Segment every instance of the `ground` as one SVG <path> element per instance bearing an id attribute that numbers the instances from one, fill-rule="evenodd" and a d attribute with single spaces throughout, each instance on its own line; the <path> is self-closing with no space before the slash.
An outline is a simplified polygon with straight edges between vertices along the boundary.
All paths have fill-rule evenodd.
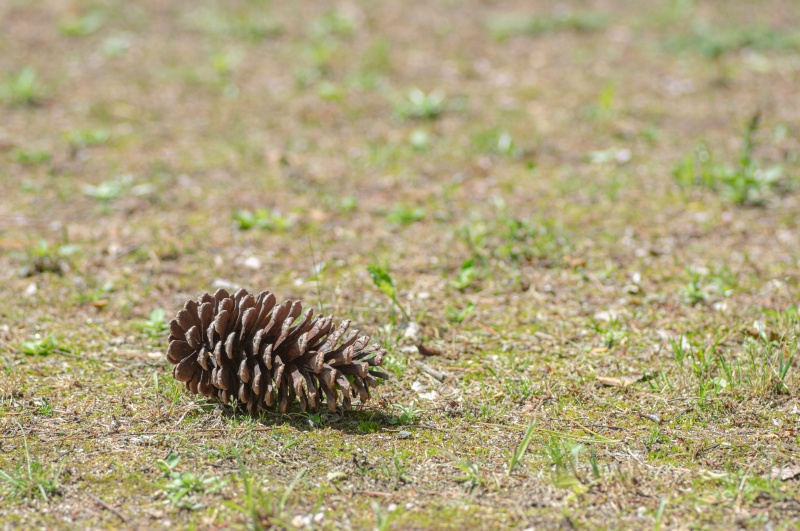
<path id="1" fill-rule="evenodd" d="M 326 529 L 793 528 L 800 517 L 800 449 L 797 346 L 800 267 L 800 5 L 791 0 L 729 0 L 642 2 L 632 0 L 339 2 L 6 0 L 0 4 L 0 381 L 0 529 L 319 528 Z M 365 404 L 334 414 L 268 411 L 257 418 L 187 393 L 170 375 L 165 324 L 188 299 L 221 288 L 271 291 L 352 323 L 388 349 L 385 366 L 391 375 Z M 384 270 L 394 285 L 374 283 L 367 266 Z"/>

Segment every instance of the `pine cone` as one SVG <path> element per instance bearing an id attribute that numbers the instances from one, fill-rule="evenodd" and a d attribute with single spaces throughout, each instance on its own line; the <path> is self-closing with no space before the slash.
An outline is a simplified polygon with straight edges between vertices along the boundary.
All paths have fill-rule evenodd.
<path id="1" fill-rule="evenodd" d="M 256 297 L 241 288 L 232 296 L 222 288 L 213 295 L 204 294 L 196 301 L 190 299 L 171 322 L 167 360 L 174 365 L 173 376 L 185 384 L 190 392 L 216 398 L 227 405 L 234 396 L 239 405 L 254 414 L 277 403 L 283 414 L 295 397 L 299 397 L 302 410 L 319 410 L 324 395 L 329 410 L 335 413 L 340 389 L 343 409 L 350 409 L 351 397 L 360 397 L 362 404 L 370 398 L 368 388 L 377 386 L 376 377 L 387 379 L 388 375 L 375 368 L 382 363 L 386 351 L 376 344 L 368 346 L 370 337 L 356 331 L 337 346 L 351 323 L 347 320 L 334 330 L 333 317 L 313 317 L 313 310 L 307 310 L 296 324 L 302 308 L 300 302 L 288 300 L 278 306 L 273 294 L 265 290 Z"/>

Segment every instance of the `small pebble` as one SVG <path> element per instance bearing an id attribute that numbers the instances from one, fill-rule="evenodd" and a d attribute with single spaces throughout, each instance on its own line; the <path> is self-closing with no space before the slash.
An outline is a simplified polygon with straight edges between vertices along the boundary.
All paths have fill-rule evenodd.
<path id="1" fill-rule="evenodd" d="M 398 438 L 402 439 L 406 439 L 412 436 L 411 432 L 403 430 L 398 433 Z"/>

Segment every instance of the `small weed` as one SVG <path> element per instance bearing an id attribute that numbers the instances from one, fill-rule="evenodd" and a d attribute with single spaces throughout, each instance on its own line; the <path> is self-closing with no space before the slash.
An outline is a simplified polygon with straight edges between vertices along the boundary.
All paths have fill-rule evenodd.
<path id="1" fill-rule="evenodd" d="M 568 441 L 563 441 L 553 435 L 549 442 L 545 443 L 545 456 L 550 460 L 554 476 L 554 484 L 560 488 L 572 488 L 581 483 L 580 476 L 577 469 L 577 464 L 578 458 L 584 449 L 584 445 Z"/>
<path id="2" fill-rule="evenodd" d="M 110 293 L 114 290 L 114 284 L 111 282 L 107 282 L 99 286 L 95 286 L 79 293 L 75 298 L 76 301 L 82 303 L 89 303 L 98 309 L 101 309 L 107 305 Z"/>
<path id="3" fill-rule="evenodd" d="M 263 209 L 259 209 L 254 212 L 246 209 L 237 209 L 232 213 L 232 218 L 237 228 L 241 230 L 249 230 L 253 228 L 275 231 L 282 231 L 287 230 L 293 226 L 293 221 L 289 218 L 274 210 Z"/>
<path id="4" fill-rule="evenodd" d="M 44 164 L 50 162 L 52 158 L 52 154 L 48 150 L 32 149 L 16 149 L 12 152 L 12 156 L 15 161 L 21 164 L 30 165 L 35 165 Z"/>
<path id="5" fill-rule="evenodd" d="M 358 201 L 357 197 L 350 195 L 342 197 L 337 201 L 335 205 L 341 213 L 347 214 L 351 213 L 355 211 L 358 205 Z"/>
<path id="6" fill-rule="evenodd" d="M 737 279 L 735 275 L 731 274 L 729 270 L 721 268 L 711 272 L 703 268 L 688 268 L 690 279 L 683 289 L 683 298 L 689 305 L 696 305 L 707 302 L 713 294 L 720 297 L 729 297 L 733 292 L 733 288 L 737 283 Z"/>
<path id="7" fill-rule="evenodd" d="M 454 306 L 448 304 L 446 307 L 447 317 L 448 321 L 459 324 L 464 322 L 475 310 L 475 303 L 469 301 L 466 306 L 462 308 L 458 308 Z"/>
<path id="8" fill-rule="evenodd" d="M 21 276 L 28 277 L 46 273 L 53 273 L 61 275 L 70 270 L 70 258 L 80 249 L 76 246 L 67 244 L 56 248 L 51 247 L 45 240 L 40 240 L 36 245 L 28 248 L 22 256 L 23 264 L 20 273 Z"/>
<path id="9" fill-rule="evenodd" d="M 157 399 L 160 396 L 167 400 L 170 404 L 170 408 L 175 407 L 182 398 L 186 396 L 184 392 L 184 386 L 170 375 L 165 375 L 159 376 L 156 372 L 153 376 L 154 389 L 154 393 Z"/>
<path id="10" fill-rule="evenodd" d="M 592 326 L 596 332 L 603 337 L 603 346 L 608 349 L 610 349 L 615 345 L 624 342 L 627 336 L 626 332 L 617 318 L 613 318 L 605 326 L 599 322 L 593 321 Z"/>
<path id="11" fill-rule="evenodd" d="M 686 302 L 691 305 L 697 305 L 706 302 L 709 297 L 709 293 L 704 290 L 700 282 L 703 276 L 697 273 L 692 273 L 690 281 L 683 287 L 683 297 Z"/>
<path id="12" fill-rule="evenodd" d="M 393 224 L 403 226 L 410 225 L 424 219 L 426 214 L 425 210 L 421 207 L 415 207 L 400 203 L 398 203 L 393 206 L 391 210 L 386 213 L 386 220 Z"/>
<path id="13" fill-rule="evenodd" d="M 64 138 L 68 143 L 73 153 L 90 146 L 102 145 L 108 142 L 110 135 L 107 129 L 101 128 L 90 128 L 86 129 L 74 129 L 64 133 Z"/>
<path id="14" fill-rule="evenodd" d="M 412 319 L 400 303 L 398 299 L 394 281 L 386 270 L 377 265 L 367 266 L 367 271 L 372 279 L 376 287 L 390 298 L 399 309 L 408 322 L 412 321 Z"/>
<path id="15" fill-rule="evenodd" d="M 397 404 L 393 404 L 392 407 L 399 410 L 401 412 L 399 416 L 389 419 L 389 424 L 396 425 L 396 424 L 405 425 L 414 424 L 418 421 L 421 411 L 419 408 L 417 408 L 413 400 L 408 406 L 404 406 Z"/>
<path id="16" fill-rule="evenodd" d="M 288 528 L 290 519 L 286 507 L 288 499 L 295 487 L 306 472 L 306 468 L 301 470 L 287 487 L 281 496 L 277 499 L 270 493 L 263 491 L 255 484 L 251 473 L 241 468 L 241 479 L 244 489 L 242 504 L 227 500 L 221 502 L 228 507 L 244 515 L 248 520 L 246 526 L 247 530 L 260 531 L 275 527 Z"/>
<path id="17" fill-rule="evenodd" d="M 660 429 L 655 425 L 651 430 L 651 431 L 647 438 L 643 440 L 643 445 L 649 450 L 647 451 L 652 451 L 657 444 L 665 442 L 669 442 L 669 439 L 663 436 Z"/>
<path id="18" fill-rule="evenodd" d="M 525 402 L 538 393 L 538 391 L 536 387 L 530 379 L 526 377 L 518 377 L 514 378 L 507 378 L 504 382 L 504 392 L 508 398 L 517 403 Z"/>
<path id="19" fill-rule="evenodd" d="M 601 479 L 601 473 L 598 461 L 597 456 L 593 449 L 590 451 L 589 462 L 592 475 L 595 479 Z"/>
<path id="20" fill-rule="evenodd" d="M 454 478 L 456 482 L 463 483 L 467 485 L 471 489 L 483 485 L 485 481 L 481 473 L 479 464 L 469 460 L 463 460 L 451 455 L 454 460 L 453 464 L 463 472 L 463 476 L 458 476 Z"/>
<path id="21" fill-rule="evenodd" d="M 492 257 L 517 263 L 535 260 L 546 260 L 551 261 L 565 254 L 569 248 L 567 239 L 556 232 L 552 226 L 546 223 L 538 225 L 534 224 L 527 220 L 501 215 L 500 219 L 487 224 L 478 224 L 462 228 L 460 235 L 462 239 L 471 249 L 474 255 L 484 261 Z"/>
<path id="22" fill-rule="evenodd" d="M 137 328 L 150 338 L 155 339 L 163 336 L 168 327 L 165 310 L 159 308 L 152 310 L 147 321 L 139 321 L 133 324 Z"/>
<path id="23" fill-rule="evenodd" d="M 25 467 L 13 474 L 0 470 L 0 493 L 4 496 L 14 496 L 24 499 L 32 499 L 39 496 L 45 501 L 59 493 L 59 485 L 58 480 L 62 470 L 53 471 L 46 469 L 41 463 L 31 460 L 26 435 L 22 426 L 18 424 L 23 436 L 25 459 Z"/>
<path id="24" fill-rule="evenodd" d="M 53 407 L 49 399 L 46 397 L 42 399 L 42 400 L 39 406 L 39 415 L 47 417 L 52 415 L 53 411 Z"/>
<path id="25" fill-rule="evenodd" d="M 304 412 L 302 414 L 305 419 L 309 429 L 317 429 L 323 427 L 324 423 L 321 414 L 313 412 Z M 234 400 L 231 405 L 232 409 L 236 407 L 236 403 Z"/>
<path id="26" fill-rule="evenodd" d="M 31 356 L 47 356 L 62 349 L 60 343 L 52 334 L 40 339 L 37 334 L 35 339 L 22 342 L 19 347 L 21 353 Z"/>
<path id="27" fill-rule="evenodd" d="M 757 164 L 753 157 L 754 143 L 754 136 L 760 122 L 760 114 L 756 113 L 750 120 L 743 134 L 741 155 L 737 166 L 722 165 L 713 163 L 710 150 L 705 146 L 699 146 L 695 157 L 687 156 L 673 169 L 673 177 L 683 189 L 700 186 L 716 191 L 725 200 L 738 205 L 763 203 L 768 192 L 773 191 L 783 174 L 782 166 L 774 166 L 764 169 Z"/>
<path id="28" fill-rule="evenodd" d="M 617 84 L 611 81 L 604 84 L 595 101 L 587 107 L 585 112 L 588 118 L 600 120 L 607 119 L 611 117 L 617 94 Z M 590 157 L 591 162 L 627 162 L 630 157 L 630 150 L 604 150 L 606 151 L 594 152 Z M 602 154 L 607 154 L 604 158 Z M 602 159 L 607 157 L 607 161 Z M 627 157 L 623 154 L 627 153 Z M 595 160 L 598 158 L 602 160 Z"/>
<path id="29" fill-rule="evenodd" d="M 435 90 L 429 93 L 424 92 L 418 88 L 413 88 L 407 94 L 405 98 L 395 102 L 394 108 L 396 113 L 403 118 L 423 119 L 432 120 L 438 117 L 443 113 L 445 106 L 445 96 L 443 92 L 439 90 Z"/>
<path id="30" fill-rule="evenodd" d="M 85 195 L 93 198 L 107 206 L 112 202 L 124 196 L 143 196 L 151 194 L 154 190 L 153 185 L 147 183 L 143 184 L 135 184 L 132 176 L 128 175 L 124 175 L 114 179 L 109 180 L 96 185 L 87 185 L 82 188 Z"/>
<path id="31" fill-rule="evenodd" d="M 45 90 L 41 83 L 35 70 L 29 67 L 25 67 L 16 74 L 9 76 L 4 83 L 0 84 L 0 100 L 6 101 L 12 105 L 20 105 L 34 106 L 40 104 L 44 98 Z"/>
<path id="32" fill-rule="evenodd" d="M 774 393 L 782 394 L 789 391 L 786 381 L 792 366 L 793 361 L 798 349 L 798 343 L 796 334 L 791 337 L 780 341 L 772 341 L 763 337 L 758 340 L 746 337 L 743 346 L 747 359 L 744 365 L 738 364 L 732 372 L 732 377 L 735 382 L 741 382 L 752 388 L 760 394 L 768 396 Z"/>
<path id="33" fill-rule="evenodd" d="M 202 507 L 202 503 L 198 502 L 197 495 L 213 493 L 219 491 L 226 482 L 215 476 L 207 474 L 197 475 L 191 472 L 179 472 L 175 470 L 180 460 L 178 454 L 172 453 L 167 458 L 156 461 L 156 465 L 161 469 L 168 481 L 160 486 L 170 503 L 178 508 L 190 510 L 196 510 Z"/>
<path id="34" fill-rule="evenodd" d="M 63 35 L 71 37 L 81 37 L 91 35 L 101 28 L 105 20 L 103 15 L 97 11 L 93 11 L 82 17 L 72 18 L 62 20 L 58 25 L 58 29 Z"/>
<path id="35" fill-rule="evenodd" d="M 450 285 L 456 289 L 463 292 L 473 284 L 477 276 L 477 270 L 474 258 L 470 258 L 463 263 L 457 273 L 456 278 L 450 281 Z"/>

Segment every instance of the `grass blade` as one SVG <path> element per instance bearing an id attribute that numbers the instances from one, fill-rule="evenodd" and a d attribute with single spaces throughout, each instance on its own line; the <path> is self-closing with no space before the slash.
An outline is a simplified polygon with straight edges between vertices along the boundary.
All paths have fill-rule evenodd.
<path id="1" fill-rule="evenodd" d="M 513 454 L 510 460 L 507 474 L 510 475 L 515 467 L 526 451 L 534 432 L 535 422 L 535 417 L 532 417 L 529 426 L 526 431 L 521 442 L 520 443 Z"/>

